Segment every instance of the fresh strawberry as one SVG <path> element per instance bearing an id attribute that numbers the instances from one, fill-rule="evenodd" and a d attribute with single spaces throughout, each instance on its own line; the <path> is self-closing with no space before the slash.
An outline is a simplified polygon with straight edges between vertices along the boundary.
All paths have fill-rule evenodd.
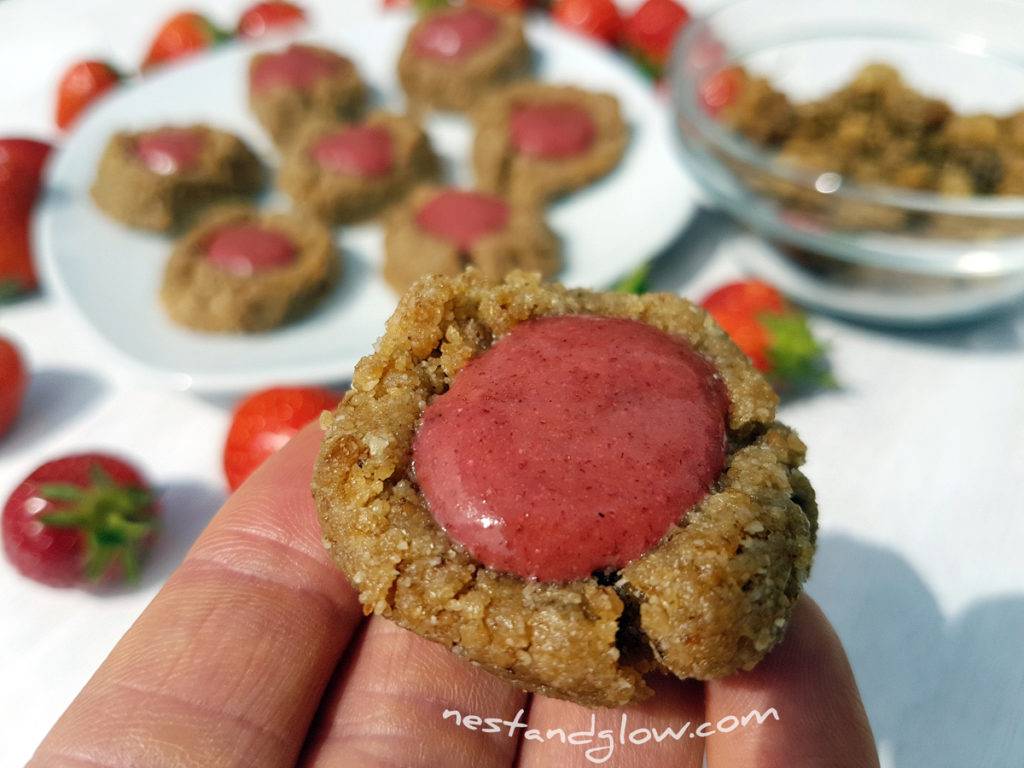
<path id="1" fill-rule="evenodd" d="M 149 48 L 142 65 L 144 70 L 192 55 L 198 52 L 209 48 L 227 38 L 227 35 L 214 26 L 208 19 L 199 13 L 189 11 L 179 13 L 171 17 L 160 27 Z"/>
<path id="2" fill-rule="evenodd" d="M 72 65 L 61 78 L 58 87 L 56 114 L 56 124 L 62 130 L 67 130 L 86 106 L 102 94 L 118 84 L 121 78 L 118 72 L 105 62 L 86 60 Z"/>
<path id="3" fill-rule="evenodd" d="M 635 11 L 623 21 L 621 35 L 622 43 L 626 50 L 643 68 L 655 77 L 660 77 L 664 71 L 674 41 L 679 32 L 689 20 L 690 15 L 686 8 L 675 0 L 645 0 Z"/>
<path id="4" fill-rule="evenodd" d="M 82 453 L 52 460 L 40 466 L 15 488 L 3 509 L 2 536 L 5 555 L 23 575 L 51 586 L 68 587 L 123 580 L 133 583 L 139 580 L 141 560 L 154 538 L 159 512 L 155 497 L 138 471 L 122 459 L 103 453 Z"/>
<path id="5" fill-rule="evenodd" d="M 551 15 L 555 21 L 564 27 L 613 45 L 617 43 L 621 28 L 621 19 L 616 4 L 611 0 L 555 0 L 551 8 Z"/>
<path id="6" fill-rule="evenodd" d="M 18 416 L 27 384 L 27 373 L 22 357 L 17 347 L 8 339 L 0 336 L 0 437 L 4 436 Z"/>
<path id="7" fill-rule="evenodd" d="M 49 144 L 29 139 L 0 139 L 0 303 L 22 293 L 35 290 L 38 284 L 32 261 L 29 233 L 29 220 L 40 189 L 42 170 L 51 148 Z"/>
<path id="8" fill-rule="evenodd" d="M 760 280 L 748 279 L 724 285 L 707 296 L 701 304 L 751 360 L 756 368 L 765 374 L 778 390 L 788 391 L 814 386 L 835 386 L 824 356 L 823 347 L 814 339 L 804 314 L 790 304 L 774 286 Z"/>
<path id="9" fill-rule="evenodd" d="M 733 66 L 721 70 L 706 80 L 702 85 L 699 91 L 699 97 L 701 105 L 706 112 L 713 117 L 717 116 L 720 112 L 736 100 L 746 81 L 746 76 L 743 69 L 737 66 Z"/>
<path id="10" fill-rule="evenodd" d="M 235 490 L 261 464 L 305 425 L 318 418 L 323 411 L 333 409 L 341 399 L 339 394 L 327 389 L 316 387 L 276 387 L 259 391 L 244 398 L 235 410 L 225 443 L 223 461 L 225 474 L 230 489 Z"/>
<path id="11" fill-rule="evenodd" d="M 291 29 L 306 22 L 306 14 L 303 8 L 292 3 L 281 0 L 270 0 L 266 2 L 259 2 L 247 9 L 241 16 L 237 26 L 237 36 L 248 39 L 257 39 L 274 32 Z"/>

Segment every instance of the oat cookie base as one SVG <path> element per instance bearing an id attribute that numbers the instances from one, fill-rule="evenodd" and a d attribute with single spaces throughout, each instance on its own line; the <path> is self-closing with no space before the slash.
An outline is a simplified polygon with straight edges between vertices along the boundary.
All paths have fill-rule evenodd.
<path id="1" fill-rule="evenodd" d="M 198 330 L 218 332 L 257 332 L 270 330 L 310 312 L 337 281 L 340 271 L 340 260 L 329 231 L 316 221 L 283 213 L 261 212 L 246 206 L 229 206 L 214 211 L 176 244 L 166 265 L 160 292 L 160 299 L 169 316 L 177 323 Z M 228 224 L 247 221 L 255 222 L 286 234 L 296 245 L 298 253 L 294 263 L 283 268 L 266 270 L 249 276 L 237 276 L 210 264 L 205 257 L 206 242 L 214 231 Z"/>
<path id="2" fill-rule="evenodd" d="M 437 193 L 439 186 L 423 185 L 414 190 L 405 204 L 394 209 L 385 221 L 385 256 L 382 272 L 385 281 L 398 292 L 406 291 L 421 276 L 432 274 L 454 277 L 471 265 L 485 278 L 497 281 L 515 269 L 538 272 L 545 276 L 555 275 L 563 266 L 559 239 L 545 223 L 541 209 L 510 203 L 509 220 L 504 230 L 479 238 L 465 253 L 452 243 L 423 231 L 415 221 L 415 212 Z"/>
<path id="3" fill-rule="evenodd" d="M 703 680 L 753 666 L 781 637 L 792 606 L 810 569 L 817 523 L 813 492 L 798 468 L 805 447 L 789 429 L 774 421 L 776 396 L 743 355 L 701 309 L 672 294 L 631 295 L 570 290 L 518 271 L 496 286 L 472 271 L 457 278 L 426 277 L 405 294 L 375 349 L 356 366 L 352 387 L 333 415 L 324 419 L 326 434 L 313 476 L 313 492 L 329 552 L 357 590 L 365 608 L 442 645 L 520 688 L 592 706 L 617 706 L 651 695 L 643 677 L 654 670 Z M 717 366 L 731 399 L 728 426 L 731 457 L 713 492 L 680 519 L 659 544 L 619 572 L 561 584 L 532 582 L 484 567 L 436 524 L 419 492 L 411 461 L 411 445 L 421 414 L 431 400 L 444 392 L 463 365 L 521 322 L 536 316 L 589 313 L 635 318 L 683 338 Z"/>
<path id="4" fill-rule="evenodd" d="M 470 116 L 476 127 L 472 156 L 477 182 L 485 190 L 505 196 L 522 204 L 540 205 L 588 185 L 610 172 L 621 160 L 628 141 L 628 133 L 617 99 L 609 94 L 598 93 L 575 87 L 523 81 L 494 93 L 479 103 Z M 509 125 L 512 113 L 520 103 L 565 103 L 575 105 L 587 111 L 594 122 L 595 134 L 592 145 L 579 155 L 555 159 L 536 158 L 520 155 L 511 144 Z"/>
<path id="5" fill-rule="evenodd" d="M 282 86 L 275 87 L 262 92 L 249 92 L 249 108 L 280 151 L 285 151 L 296 137 L 303 124 L 310 120 L 332 121 L 357 119 L 364 107 L 367 97 L 367 87 L 352 61 L 328 49 L 315 46 L 305 46 L 323 51 L 327 55 L 344 60 L 349 65 L 333 76 L 320 78 L 311 89 L 305 90 Z M 256 54 L 250 62 L 249 72 L 257 65 L 261 58 L 269 54 Z"/>
<path id="6" fill-rule="evenodd" d="M 189 125 L 183 129 L 203 132 L 205 143 L 195 168 L 168 175 L 154 173 L 135 157 L 135 133 L 119 132 L 110 139 L 102 155 L 91 191 L 91 196 L 96 205 L 107 214 L 127 225 L 160 232 L 181 229 L 196 221 L 210 206 L 253 195 L 261 189 L 264 181 L 264 168 L 255 153 L 240 139 L 232 134 L 202 125 Z"/>
<path id="7" fill-rule="evenodd" d="M 319 165 L 310 155 L 310 150 L 319 138 L 340 123 L 314 120 L 301 127 L 295 140 L 285 155 L 279 175 L 279 184 L 303 209 L 329 224 L 349 223 L 375 217 L 401 202 L 415 185 L 436 179 L 440 172 L 440 164 L 423 129 L 411 118 L 379 111 L 368 116 L 363 124 L 370 126 L 383 126 L 392 138 L 393 166 L 389 172 L 380 176 L 364 178 L 333 173 Z"/>
<path id="8" fill-rule="evenodd" d="M 427 108 L 463 112 L 468 110 L 487 93 L 526 75 L 530 65 L 530 54 L 519 13 L 498 13 L 499 28 L 495 39 L 487 46 L 464 59 L 456 61 L 436 61 L 417 55 L 412 49 L 411 40 L 432 16 L 427 14 L 411 28 L 397 64 L 398 78 L 413 112 L 419 112 Z"/>

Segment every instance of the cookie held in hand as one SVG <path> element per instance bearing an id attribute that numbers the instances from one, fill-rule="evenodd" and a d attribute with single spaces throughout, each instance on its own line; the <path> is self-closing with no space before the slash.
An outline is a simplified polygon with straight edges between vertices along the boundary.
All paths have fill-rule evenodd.
<path id="1" fill-rule="evenodd" d="M 813 490 L 798 468 L 805 448 L 792 431 L 775 421 L 776 397 L 766 382 L 704 311 L 673 294 L 632 295 L 570 290 L 518 271 L 500 283 L 489 283 L 472 270 L 456 278 L 425 277 L 404 295 L 375 351 L 357 364 L 352 387 L 329 421 L 312 482 L 329 552 L 359 592 L 364 608 L 434 641 L 523 689 L 592 706 L 618 706 L 651 694 L 643 678 L 654 670 L 699 680 L 720 677 L 754 666 L 779 640 L 813 559 L 816 518 Z"/>

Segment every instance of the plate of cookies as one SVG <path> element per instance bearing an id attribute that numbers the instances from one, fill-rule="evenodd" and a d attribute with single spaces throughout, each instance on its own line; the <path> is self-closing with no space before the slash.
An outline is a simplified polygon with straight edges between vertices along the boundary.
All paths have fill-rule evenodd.
<path id="1" fill-rule="evenodd" d="M 176 388 L 228 393 L 275 384 L 348 381 L 356 362 L 379 335 L 402 293 L 423 274 L 458 274 L 469 266 L 496 280 L 515 268 L 535 272 L 569 287 L 605 288 L 660 251 L 676 237 L 696 209 L 696 191 L 676 157 L 668 110 L 645 79 L 622 57 L 542 20 L 461 7 L 420 16 L 390 11 L 366 26 L 312 32 L 303 39 L 231 44 L 197 59 L 141 77 L 90 109 L 51 164 L 35 231 L 41 274 L 50 292 L 69 306 L 119 358 L 140 374 Z"/>

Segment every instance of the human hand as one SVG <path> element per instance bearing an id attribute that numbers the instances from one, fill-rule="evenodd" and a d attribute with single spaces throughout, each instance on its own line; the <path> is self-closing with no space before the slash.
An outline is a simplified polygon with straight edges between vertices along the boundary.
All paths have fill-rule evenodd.
<path id="1" fill-rule="evenodd" d="M 377 617 L 364 618 L 357 597 L 325 552 L 309 488 L 320 432 L 311 426 L 278 452 L 227 501 L 176 571 L 47 736 L 29 765 L 33 767 L 134 766 L 226 767 L 233 766 L 443 766 L 450 768 L 581 766 L 700 766 L 706 749 L 709 768 L 868 768 L 879 765 L 874 743 L 850 667 L 838 638 L 819 609 L 806 595 L 797 602 L 785 641 L 752 671 L 705 684 L 654 677 L 655 697 L 627 708 L 590 710 L 571 703 L 519 692 L 440 647 Z"/>

